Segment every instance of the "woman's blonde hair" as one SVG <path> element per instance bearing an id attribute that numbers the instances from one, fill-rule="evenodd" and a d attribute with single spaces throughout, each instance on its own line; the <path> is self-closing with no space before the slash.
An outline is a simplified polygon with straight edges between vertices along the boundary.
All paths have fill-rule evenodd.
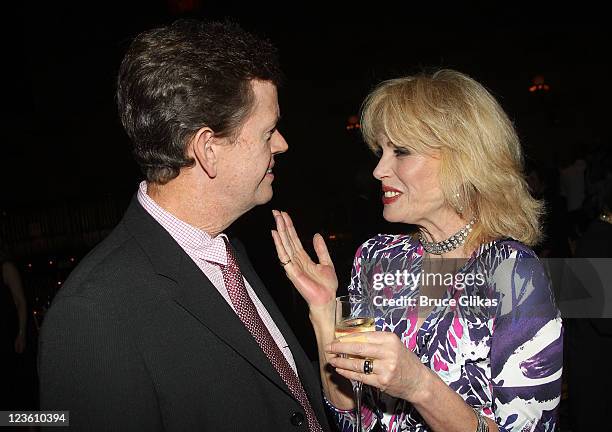
<path id="1" fill-rule="evenodd" d="M 375 137 L 383 132 L 393 144 L 423 154 L 439 153 L 441 162 L 439 176 L 440 186 L 447 203 L 467 218 L 475 217 L 478 221 L 466 243 L 467 248 L 472 248 L 483 242 L 501 238 L 510 237 L 529 245 L 537 244 L 541 235 L 540 218 L 543 212 L 543 204 L 531 197 L 523 172 L 523 161 L 519 139 L 509 118 L 495 99 L 483 86 L 464 74 L 451 70 L 441 70 L 431 74 L 404 77 L 383 82 L 365 99 L 362 109 L 361 125 L 365 141 L 375 152 L 380 146 Z"/>

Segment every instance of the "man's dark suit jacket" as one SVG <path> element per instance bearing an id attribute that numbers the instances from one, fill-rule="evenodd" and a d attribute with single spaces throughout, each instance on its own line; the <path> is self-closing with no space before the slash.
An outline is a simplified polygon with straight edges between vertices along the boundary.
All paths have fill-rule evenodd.
<path id="1" fill-rule="evenodd" d="M 39 361 L 41 410 L 70 410 L 70 424 L 76 430 L 175 431 L 307 431 L 307 422 L 302 408 L 236 314 L 191 259 L 162 227 L 150 216 L 134 198 L 122 220 L 111 234 L 80 263 L 57 295 L 44 321 L 40 342 Z M 318 377 L 299 343 L 251 265 L 241 245 L 232 240 L 242 272 L 268 311 L 291 348 L 301 381 L 322 427 L 328 430 Z"/>

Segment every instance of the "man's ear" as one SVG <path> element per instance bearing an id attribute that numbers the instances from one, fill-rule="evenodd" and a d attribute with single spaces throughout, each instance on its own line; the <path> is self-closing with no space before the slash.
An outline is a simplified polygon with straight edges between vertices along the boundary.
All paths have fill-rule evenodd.
<path id="1" fill-rule="evenodd" d="M 191 143 L 193 154 L 198 163 L 210 178 L 215 178 L 217 174 L 217 158 L 215 142 L 214 132 L 209 127 L 204 127 L 197 131 L 193 137 Z"/>

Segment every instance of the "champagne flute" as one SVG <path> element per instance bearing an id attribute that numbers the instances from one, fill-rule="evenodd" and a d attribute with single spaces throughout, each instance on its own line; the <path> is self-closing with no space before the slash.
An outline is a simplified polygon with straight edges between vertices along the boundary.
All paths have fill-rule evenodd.
<path id="1" fill-rule="evenodd" d="M 336 298 L 335 338 L 352 335 L 351 341 L 359 341 L 359 333 L 375 331 L 375 321 L 373 304 L 370 299 L 362 295 L 349 295 Z M 355 432 L 362 432 L 361 403 L 363 383 L 359 381 L 355 381 L 351 380 L 353 389 L 356 406 L 356 423 Z"/>

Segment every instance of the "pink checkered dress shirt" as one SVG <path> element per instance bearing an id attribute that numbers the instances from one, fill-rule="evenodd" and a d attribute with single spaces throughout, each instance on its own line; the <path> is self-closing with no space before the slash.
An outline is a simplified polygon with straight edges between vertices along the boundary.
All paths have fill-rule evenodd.
<path id="1" fill-rule="evenodd" d="M 225 285 L 221 269 L 211 262 L 226 265 L 228 261 L 223 237 L 227 238 L 224 233 L 213 238 L 205 232 L 182 221 L 159 206 L 147 193 L 147 185 L 145 181 L 140 183 L 137 197 L 139 202 L 143 207 L 172 237 L 194 262 L 211 282 L 230 306 L 235 311 Z M 262 320 L 291 367 L 297 375 L 297 369 L 291 351 L 282 334 L 253 290 L 248 281 L 244 279 L 246 289 L 256 308 Z"/>

